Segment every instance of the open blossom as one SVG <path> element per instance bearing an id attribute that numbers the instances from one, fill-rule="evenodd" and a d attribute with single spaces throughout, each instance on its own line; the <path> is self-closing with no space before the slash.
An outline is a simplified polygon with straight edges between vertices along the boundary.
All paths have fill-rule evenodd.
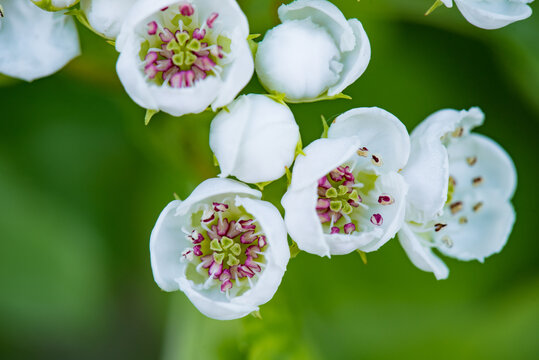
<path id="1" fill-rule="evenodd" d="M 284 274 L 290 256 L 284 223 L 277 209 L 269 203 L 260 200 L 261 193 L 239 182 L 228 179 L 209 179 L 200 184 L 185 201 L 173 200 L 162 212 L 152 232 L 150 242 L 151 262 L 155 281 L 165 291 L 181 290 L 202 313 L 209 317 L 221 320 L 236 319 L 258 310 L 258 306 L 270 300 L 276 291 Z"/>
<path id="2" fill-rule="evenodd" d="M 315 100 L 322 96 L 335 96 L 360 77 L 369 63 L 371 51 L 368 38 L 360 22 L 356 19 L 347 20 L 336 6 L 325 0 L 297 0 L 287 5 L 280 5 L 278 12 L 282 24 L 268 31 L 263 40 L 259 43 L 255 61 L 257 74 L 263 86 L 271 92 L 285 94 L 287 101 L 299 102 Z"/>
<path id="3" fill-rule="evenodd" d="M 264 95 L 251 94 L 240 97 L 229 106 L 227 110 L 222 110 L 212 121 L 210 132 L 210 146 L 219 163 L 222 178 L 231 175 L 246 183 L 258 183 L 276 180 L 284 175 L 286 167 L 290 167 L 294 159 L 296 147 L 300 138 L 299 129 L 294 119 L 293 113 L 288 107 Z"/>
<path id="4" fill-rule="evenodd" d="M 476 26 L 485 29 L 498 29 L 514 22 L 528 18 L 532 13 L 530 6 L 526 3 L 530 3 L 534 0 L 454 0 L 460 11 L 467 21 Z M 441 0 L 444 5 L 449 8 L 453 6 L 453 0 Z"/>
<path id="5" fill-rule="evenodd" d="M 123 22 L 129 10 L 137 0 L 81 0 L 80 5 L 93 29 L 107 38 L 114 39 L 118 36 Z"/>
<path id="6" fill-rule="evenodd" d="M 146 109 L 161 110 L 175 116 L 202 112 L 210 105 L 214 110 L 230 103 L 251 78 L 254 68 L 252 56 L 247 40 L 249 29 L 246 17 L 234 0 L 206 1 L 140 0 L 134 4 L 126 15 L 115 45 L 120 54 L 117 65 L 118 75 L 127 92 L 135 102 Z"/>
<path id="7" fill-rule="evenodd" d="M 80 54 L 80 49 L 77 31 L 73 19 L 60 12 L 53 13 L 42 10 L 29 0 L 3 0 L 0 5 L 0 73 L 25 80 L 30 81 L 50 75 L 64 67 L 67 63 Z"/>
<path id="8" fill-rule="evenodd" d="M 400 242 L 413 263 L 422 270 L 433 272 L 437 279 L 447 278 L 449 272 L 447 266 L 431 251 L 435 249 L 445 255 L 466 261 L 475 259 L 482 262 L 484 258 L 500 251 L 506 243 L 515 219 L 514 211 L 510 203 L 516 184 L 516 174 L 512 160 L 498 144 L 484 136 L 470 133 L 471 129 L 483 123 L 484 115 L 477 107 L 466 111 L 458 111 L 450 109 L 441 110 L 431 115 L 418 126 L 411 135 L 412 147 L 409 163 L 402 173 L 410 186 L 407 203 L 406 220 L 398 234 Z"/>
<path id="9" fill-rule="evenodd" d="M 322 256 L 345 254 L 358 249 L 366 252 L 375 251 L 395 235 L 403 222 L 407 187 L 401 175 L 397 173 L 407 162 L 410 149 L 409 136 L 403 124 L 391 114 L 379 108 L 356 108 L 337 117 L 329 129 L 328 138 L 316 140 L 304 149 L 305 156 L 298 155 L 293 169 L 291 185 L 282 200 L 282 204 L 285 210 L 285 221 L 289 234 L 302 250 Z"/>

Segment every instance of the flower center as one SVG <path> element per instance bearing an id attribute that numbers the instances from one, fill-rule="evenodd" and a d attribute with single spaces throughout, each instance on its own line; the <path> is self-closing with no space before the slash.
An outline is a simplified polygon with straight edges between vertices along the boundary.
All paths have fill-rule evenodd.
<path id="1" fill-rule="evenodd" d="M 187 239 L 192 242 L 193 246 L 186 249 L 182 254 L 182 261 L 189 261 L 186 273 L 189 279 L 208 288 L 216 284 L 220 284 L 220 290 L 228 295 L 230 290 L 234 287 L 236 292 L 247 290 L 253 286 L 252 278 L 261 272 L 266 263 L 264 253 L 267 248 L 266 236 L 261 233 L 256 220 L 242 208 L 232 206 L 232 201 L 226 199 L 221 202 L 214 202 L 210 205 L 206 204 L 195 216 L 196 220 L 191 231 L 184 230 Z"/>
<path id="2" fill-rule="evenodd" d="M 143 36 L 140 54 L 147 79 L 152 79 L 157 85 L 168 85 L 174 88 L 181 88 L 194 86 L 196 82 L 204 79 L 208 76 L 219 76 L 222 69 L 219 65 L 230 51 L 230 39 L 218 34 L 215 27 L 219 14 L 214 12 L 203 22 L 199 25 L 195 12 L 195 8 L 190 4 L 183 4 L 176 7 L 169 7 L 161 9 L 161 13 L 158 19 L 150 21 L 147 25 L 147 30 Z"/>
<path id="3" fill-rule="evenodd" d="M 372 207 L 379 205 L 391 205 L 395 201 L 391 195 L 383 193 L 377 188 L 376 181 L 378 176 L 368 168 L 373 165 L 377 167 L 382 166 L 382 159 L 378 155 L 370 154 L 367 148 L 363 147 L 358 150 L 354 158 L 350 160 L 351 165 L 343 165 L 338 167 L 325 176 L 318 180 L 318 198 L 316 206 L 316 210 L 325 232 L 332 234 L 344 233 L 349 234 L 371 226 L 381 226 L 383 222 L 383 215 L 377 212 L 369 211 Z M 360 166 L 359 163 L 366 158 L 370 158 L 370 164 Z M 353 168 L 358 168 L 354 176 Z"/>

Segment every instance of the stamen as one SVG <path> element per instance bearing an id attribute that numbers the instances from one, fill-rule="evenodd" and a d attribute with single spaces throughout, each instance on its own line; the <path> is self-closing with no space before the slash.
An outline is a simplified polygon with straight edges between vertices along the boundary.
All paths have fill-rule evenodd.
<path id="1" fill-rule="evenodd" d="M 382 205 L 390 205 L 394 203 L 394 200 L 390 195 L 386 194 L 381 194 L 378 199 L 378 203 Z"/>
<path id="2" fill-rule="evenodd" d="M 377 226 L 381 226 L 383 223 L 383 218 L 381 214 L 376 213 L 371 216 L 370 221 L 373 224 Z"/>
<path id="3" fill-rule="evenodd" d="M 348 223 L 344 225 L 344 231 L 346 234 L 350 234 L 356 230 L 356 226 L 352 223 Z"/>
<path id="4" fill-rule="evenodd" d="M 475 156 L 471 156 L 473 157 L 467 157 L 466 160 L 469 166 L 471 166 L 475 165 L 477 161 L 477 157 Z"/>
<path id="5" fill-rule="evenodd" d="M 463 216 L 459 218 L 459 224 L 464 224 L 468 223 L 468 221 L 467 217 Z"/>
<path id="6" fill-rule="evenodd" d="M 453 242 L 452 241 L 448 236 L 443 236 L 441 240 L 443 244 L 447 246 L 449 248 L 451 248 L 453 246 Z"/>
<path id="7" fill-rule="evenodd" d="M 457 185 L 456 181 L 453 176 L 449 176 L 449 184 L 454 187 L 455 186 Z"/>
<path id="8" fill-rule="evenodd" d="M 483 178 L 480 176 L 478 177 L 473 178 L 472 182 L 473 186 L 477 186 L 481 184 L 482 182 L 483 184 Z"/>
<path id="9" fill-rule="evenodd" d="M 371 154 L 371 161 L 374 165 L 379 167 L 382 166 L 383 162 L 381 158 L 381 157 L 378 156 L 373 154 L 372 156 Z"/>
<path id="10" fill-rule="evenodd" d="M 208 18 L 206 21 L 206 23 L 209 28 L 213 28 L 213 25 L 216 19 L 218 18 L 219 14 L 217 13 L 212 13 Z"/>
<path id="11" fill-rule="evenodd" d="M 340 228 L 333 226 L 335 227 L 331 227 L 330 235 L 331 234 L 336 234 L 340 233 Z"/>
<path id="12" fill-rule="evenodd" d="M 435 227 L 435 232 L 438 232 L 447 226 L 447 224 L 440 223 L 436 223 L 438 224 L 435 224 L 434 229 Z"/>
<path id="13" fill-rule="evenodd" d="M 148 24 L 148 35 L 155 35 L 157 32 L 158 27 L 157 22 L 153 21 L 149 23 Z"/>
<path id="14" fill-rule="evenodd" d="M 363 157 L 367 157 L 368 155 L 368 149 L 365 147 L 361 147 L 361 148 L 356 151 L 358 152 L 356 152 L 358 156 Z"/>
<path id="15" fill-rule="evenodd" d="M 452 133 L 451 135 L 454 137 L 458 138 L 462 136 L 464 131 L 463 127 L 457 127 Z"/>
<path id="16" fill-rule="evenodd" d="M 457 213 L 462 210 L 463 206 L 463 203 L 460 201 L 453 203 L 450 206 L 450 210 L 453 215 Z"/>
<path id="17" fill-rule="evenodd" d="M 473 207 L 473 211 L 475 212 L 479 211 L 482 207 L 483 206 L 483 202 L 480 202 L 476 203 Z"/>
<path id="18" fill-rule="evenodd" d="M 195 11 L 192 5 L 190 4 L 183 4 L 182 6 L 181 4 L 179 8 L 181 15 L 185 16 L 189 16 L 188 17 L 193 15 Z"/>

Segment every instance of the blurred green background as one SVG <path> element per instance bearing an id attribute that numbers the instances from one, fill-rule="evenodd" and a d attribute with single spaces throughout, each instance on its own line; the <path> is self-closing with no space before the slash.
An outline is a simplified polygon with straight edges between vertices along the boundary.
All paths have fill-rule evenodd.
<path id="1" fill-rule="evenodd" d="M 208 131 L 212 113 L 175 118 L 158 113 L 147 127 L 143 124 L 144 110 L 135 105 L 124 91 L 115 74 L 115 49 L 79 25 L 83 54 L 56 75 L 29 84 L 0 77 L 0 239 L 0 358 L 5 359 L 390 359 L 400 358 L 429 359 L 539 359 L 539 242 L 537 237 L 539 122 L 539 14 L 500 30 L 488 31 L 470 26 L 456 9 L 440 8 L 427 17 L 422 16 L 433 0 L 334 0 L 347 17 L 360 18 L 371 41 L 372 59 L 366 73 L 344 92 L 354 99 L 291 106 L 306 145 L 321 134 L 320 114 L 330 118 L 356 106 L 379 106 L 398 116 L 410 130 L 430 113 L 445 107 L 464 109 L 478 104 L 486 114 L 486 124 L 477 130 L 501 143 L 513 157 L 520 178 L 514 201 L 518 219 L 504 252 L 487 259 L 485 264 L 444 259 L 451 269 L 449 280 L 441 281 L 413 267 L 395 239 L 368 257 L 368 266 L 355 254 L 328 259 L 302 253 L 290 262 L 283 283 L 272 301 L 261 307 L 262 321 L 253 317 L 223 323 L 202 317 L 181 293 L 163 293 L 152 280 L 148 247 L 149 234 L 160 211 L 177 193 L 184 199 L 200 181 L 217 174 L 208 144 Z M 276 10 L 282 1 L 262 0 L 239 0 L 255 33 L 262 33 L 278 23 Z M 267 187 L 265 198 L 277 203 L 286 183 L 282 180 Z M 262 92 L 255 77 L 244 92 Z"/>

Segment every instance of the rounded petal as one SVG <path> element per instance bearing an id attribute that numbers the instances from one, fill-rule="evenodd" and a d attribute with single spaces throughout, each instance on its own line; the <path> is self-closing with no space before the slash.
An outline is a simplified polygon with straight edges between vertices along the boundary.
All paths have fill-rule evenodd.
<path id="1" fill-rule="evenodd" d="M 160 215 L 150 237 L 150 248 L 151 264 L 154 278 L 159 287 L 166 291 L 174 291 L 180 288 L 175 280 L 183 274 L 184 269 L 183 265 L 180 261 L 182 252 L 189 245 L 188 241 L 183 238 L 181 229 L 182 225 L 181 220 L 176 216 L 176 212 L 181 203 L 179 200 L 174 200 L 166 206 Z"/>
<path id="2" fill-rule="evenodd" d="M 421 240 L 418 237 L 406 222 L 398 233 L 398 237 L 401 245 L 407 254 L 413 264 L 421 270 L 434 273 L 435 277 L 439 280 L 448 278 L 449 270 L 445 264 L 433 253 L 431 248 L 422 244 Z"/>
<path id="3" fill-rule="evenodd" d="M 212 122 L 210 132 L 210 146 L 220 165 L 222 177 L 232 175 L 245 182 L 256 183 L 276 180 L 285 174 L 285 167 L 290 167 L 294 159 L 295 151 L 299 138 L 299 129 L 289 108 L 263 95 L 250 94 L 242 96 L 229 106 L 228 111 L 224 110 L 217 115 Z"/>
<path id="4" fill-rule="evenodd" d="M 475 134 L 470 135 L 451 143 L 448 148 L 450 169 L 457 183 L 456 190 L 460 192 L 479 191 L 494 194 L 501 199 L 507 200 L 512 197 L 516 187 L 516 171 L 512 160 L 501 146 L 486 136 Z M 474 179 L 478 179 L 479 177 L 482 181 L 480 185 L 474 185 Z M 473 166 L 468 162 L 473 158 Z"/>
<path id="5" fill-rule="evenodd" d="M 484 202 L 480 210 L 469 214 L 467 223 L 461 226 L 456 226 L 448 225 L 444 234 L 450 238 L 452 243 L 452 247 L 440 246 L 439 250 L 446 255 L 462 260 L 476 260 L 483 262 L 484 258 L 496 253 L 500 252 L 506 243 L 511 232 L 515 219 L 515 213 L 510 203 L 496 197 L 496 194 L 491 194 Z"/>
<path id="6" fill-rule="evenodd" d="M 228 320 L 237 319 L 245 316 L 254 311 L 256 311 L 260 308 L 251 304 L 242 303 L 238 303 L 234 301 L 218 301 L 206 296 L 195 289 L 192 282 L 184 277 L 179 277 L 177 281 L 179 289 L 186 294 L 186 295 L 196 308 L 203 314 L 208 317 L 218 320 Z"/>
<path id="7" fill-rule="evenodd" d="M 339 47 L 340 51 L 351 51 L 356 45 L 356 39 L 354 35 L 354 31 L 340 10 L 329 1 L 321 0 L 297 0 L 287 5 L 281 5 L 278 10 L 279 18 L 283 23 L 287 21 L 309 19 L 315 24 L 327 30 Z"/>
<path id="8" fill-rule="evenodd" d="M 334 41 L 325 29 L 315 24 L 309 19 L 303 20 L 287 21 L 268 31 L 263 40 L 259 43 L 255 61 L 256 71 L 262 85 L 269 91 L 286 94 L 287 99 L 296 100 L 306 100 L 315 98 L 326 92 L 328 88 L 338 82 L 341 65 L 338 61 L 340 57 L 339 51 Z"/>
<path id="9" fill-rule="evenodd" d="M 523 2 L 518 1 L 498 0 L 491 1 L 477 0 L 454 0 L 457 6 L 467 21 L 476 26 L 485 29 L 498 29 L 514 22 L 528 18 L 532 13 L 532 9 Z"/>
<path id="10" fill-rule="evenodd" d="M 328 90 L 328 96 L 333 96 L 339 94 L 347 87 L 356 81 L 365 71 L 370 61 L 371 55 L 371 49 L 369 40 L 365 31 L 360 21 L 356 19 L 350 19 L 348 22 L 353 30 L 355 38 L 355 46 L 353 50 L 341 54 L 341 62 L 343 66 L 339 81 Z"/>
<path id="11" fill-rule="evenodd" d="M 184 215 L 188 213 L 193 205 L 204 200 L 220 195 L 229 194 L 237 194 L 254 197 L 259 199 L 262 195 L 260 191 L 251 188 L 241 182 L 230 179 L 214 178 L 206 180 L 197 186 L 187 199 L 185 199 L 177 209 L 177 215 Z"/>
<path id="12" fill-rule="evenodd" d="M 441 1 L 447 8 L 451 8 L 453 5 L 453 0 L 441 0 Z"/>
<path id="13" fill-rule="evenodd" d="M 330 256 L 330 250 L 323 233 L 321 224 L 315 210 L 318 197 L 317 194 L 317 184 L 313 183 L 308 186 L 300 188 L 294 188 L 290 187 L 283 197 L 281 203 L 285 211 L 285 222 L 287 230 L 291 237 L 302 251 L 321 256 Z"/>
<path id="14" fill-rule="evenodd" d="M 97 32 L 110 39 L 115 39 L 118 35 L 126 15 L 135 2 L 135 0 L 116 0 L 112 1 L 108 0 L 81 0 L 81 8 L 84 12 L 87 18 L 89 23 Z"/>
<path id="15" fill-rule="evenodd" d="M 382 158 L 386 169 L 397 171 L 403 168 L 407 163 L 410 152 L 410 139 L 406 128 L 399 119 L 390 113 L 382 109 L 375 107 L 369 108 L 358 108 L 350 110 L 337 117 L 330 126 L 328 133 L 328 138 L 337 138 L 350 136 L 352 134 L 357 136 L 361 140 L 361 145 L 367 147 L 369 151 L 378 155 Z"/>
<path id="16" fill-rule="evenodd" d="M 58 71 L 74 58 L 80 54 L 80 49 L 77 31 L 73 19 L 60 12 L 50 13 L 39 8 L 29 1 L 13 0 L 4 0 L 2 4 L 4 11 L 4 16 L 0 21 L 0 69 L 0 73 L 23 80 L 30 81 L 50 75 Z"/>
<path id="17" fill-rule="evenodd" d="M 307 146 L 303 151 L 305 155 L 298 155 L 295 162 L 292 175 L 291 188 L 298 189 L 306 187 L 310 187 L 317 184 L 318 179 L 327 174 L 332 170 L 341 165 L 353 156 L 360 146 L 360 139 L 356 136 L 327 139 L 318 139 Z"/>
<path id="18" fill-rule="evenodd" d="M 221 75 L 222 83 L 220 90 L 216 98 L 211 105 L 214 111 L 218 108 L 228 105 L 248 83 L 252 77 L 254 70 L 254 62 L 251 51 L 245 37 L 241 37 L 239 33 L 231 37 L 231 54 L 233 54 L 234 58 L 230 64 L 226 67 Z"/>

